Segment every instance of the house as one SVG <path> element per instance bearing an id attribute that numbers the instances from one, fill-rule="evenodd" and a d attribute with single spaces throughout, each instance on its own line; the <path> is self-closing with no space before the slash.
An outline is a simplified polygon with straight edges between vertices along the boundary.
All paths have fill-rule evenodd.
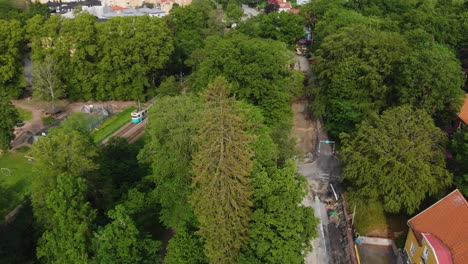
<path id="1" fill-rule="evenodd" d="M 406 263 L 422 264 L 464 264 L 468 263 L 468 203 L 459 190 L 455 190 L 437 202 L 408 221 L 409 229 L 404 252 Z"/>
<path id="2" fill-rule="evenodd" d="M 455 126 L 456 128 L 460 128 L 463 126 L 467 126 L 468 124 L 468 94 L 465 95 L 464 103 L 459 113 L 458 114 L 458 118 L 459 118 L 456 122 Z"/>
<path id="3" fill-rule="evenodd" d="M 290 2 L 283 2 L 283 0 L 268 0 L 268 4 L 267 9 L 273 11 L 285 12 L 289 11 L 292 7 Z"/>

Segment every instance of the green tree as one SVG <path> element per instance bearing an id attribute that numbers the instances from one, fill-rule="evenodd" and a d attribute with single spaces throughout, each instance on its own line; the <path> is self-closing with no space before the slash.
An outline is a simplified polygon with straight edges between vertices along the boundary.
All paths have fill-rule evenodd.
<path id="1" fill-rule="evenodd" d="M 174 52 L 171 58 L 171 63 L 168 70 L 172 74 L 177 74 L 183 71 L 190 70 L 185 68 L 184 63 L 195 50 L 203 47 L 205 37 L 213 35 L 219 35 L 223 33 L 223 26 L 216 13 L 216 6 L 210 0 L 194 0 L 191 5 L 181 7 L 179 6 L 172 8 L 169 14 L 165 18 L 174 38 Z"/>
<path id="2" fill-rule="evenodd" d="M 163 80 L 162 82 L 156 90 L 158 96 L 173 96 L 180 95 L 182 91 L 182 84 L 176 81 L 175 77 L 174 76 L 170 76 Z"/>
<path id="3" fill-rule="evenodd" d="M 235 98 L 229 98 L 229 85 L 224 78 L 216 78 L 209 86 L 205 95 L 206 101 L 205 108 L 200 115 L 198 135 L 194 139 L 198 147 L 193 156 L 193 183 L 196 188 L 191 197 L 191 202 L 200 225 L 198 233 L 204 239 L 205 247 L 205 252 L 211 263 L 234 263 L 242 246 L 246 244 L 247 240 L 248 223 L 250 218 L 252 202 L 249 176 L 252 168 L 252 152 L 249 146 L 253 139 L 245 130 L 248 125 L 237 113 L 242 109 L 236 108 Z"/>
<path id="4" fill-rule="evenodd" d="M 99 100 L 110 99 L 118 99 L 123 100 L 134 99 L 144 99 L 147 90 L 151 87 L 155 87 L 155 79 L 159 72 L 169 60 L 169 56 L 173 51 L 173 41 L 170 35 L 167 27 L 163 20 L 146 16 L 139 17 L 118 17 L 110 19 L 105 23 L 97 24 L 98 40 L 98 45 L 101 49 L 101 57 L 98 63 L 98 71 L 100 74 L 96 76 L 96 81 L 97 89 L 95 99 Z"/>
<path id="5" fill-rule="evenodd" d="M 178 230 L 186 226 L 193 226 L 195 221 L 193 211 L 188 202 L 189 197 L 192 192 L 191 185 L 191 165 L 192 155 L 195 149 L 195 145 L 191 138 L 196 134 L 196 129 L 192 121 L 198 118 L 197 112 L 201 109 L 200 103 L 194 97 L 182 96 L 164 97 L 156 101 L 150 110 L 147 132 L 149 141 L 139 155 L 140 160 L 150 163 L 152 167 L 152 175 L 148 178 L 155 184 L 155 188 L 151 193 L 161 206 L 160 219 L 164 225 Z"/>
<path id="6" fill-rule="evenodd" d="M 464 84 L 463 75 L 459 60 L 457 59 L 452 51 L 445 47 L 437 44 L 434 44 L 427 48 L 416 49 L 402 58 L 396 74 L 396 90 L 398 94 L 398 99 L 401 104 L 410 104 L 418 108 L 424 109 L 433 116 L 437 113 L 444 111 L 454 112 L 461 106 L 464 93 L 462 89 Z"/>
<path id="7" fill-rule="evenodd" d="M 229 1 L 227 5 L 225 13 L 226 21 L 227 25 L 231 25 L 234 23 L 239 23 L 244 13 L 243 14 L 243 9 L 239 7 L 238 2 L 235 0 L 229 0 Z"/>
<path id="8" fill-rule="evenodd" d="M 96 79 L 99 74 L 98 63 L 102 55 L 99 51 L 104 48 L 98 45 L 97 21 L 95 16 L 87 13 L 81 13 L 73 19 L 67 19 L 63 21 L 60 31 L 61 39 L 60 43 L 63 51 L 61 61 L 67 63 L 66 67 L 62 68 L 66 76 L 64 77 L 68 86 L 68 93 L 70 98 L 74 100 L 91 100 L 96 98 Z"/>
<path id="9" fill-rule="evenodd" d="M 251 226 L 249 232 L 249 242 L 246 253 L 246 257 L 252 258 L 256 259 L 258 263 L 304 263 L 304 254 L 312 250 L 310 242 L 313 238 L 317 237 L 317 228 L 319 221 L 314 215 L 314 209 L 300 205 L 300 204 L 307 192 L 307 180 L 303 177 L 297 177 L 296 167 L 293 161 L 288 161 L 284 168 L 276 170 L 275 172 L 270 174 L 258 167 L 253 175 L 254 197 L 255 210 L 252 216 Z"/>
<path id="10" fill-rule="evenodd" d="M 163 263 L 170 264 L 203 264 L 208 263 L 208 259 L 206 257 L 203 252 L 203 245 L 200 239 L 197 235 L 192 234 L 185 230 L 179 230 L 173 238 L 169 242 L 167 249 L 167 253 Z"/>
<path id="11" fill-rule="evenodd" d="M 192 90 L 198 92 L 204 90 L 209 82 L 218 76 L 223 76 L 232 86 L 231 92 L 236 95 L 236 99 L 245 100 L 260 108 L 265 119 L 265 123 L 270 126 L 273 140 L 279 145 L 281 157 L 289 157 L 293 148 L 290 133 L 292 126 L 292 115 L 290 104 L 293 97 L 299 95 L 303 86 L 303 75 L 299 72 L 287 67 L 294 62 L 294 54 L 287 50 L 285 44 L 280 42 L 266 39 L 249 38 L 239 33 L 233 33 L 224 38 L 218 37 L 211 37 L 206 40 L 206 45 L 203 51 L 204 57 L 196 63 L 197 70 L 188 81 Z"/>
<path id="12" fill-rule="evenodd" d="M 430 116 L 423 110 L 415 110 L 409 106 L 401 106 L 383 112 L 381 116 L 372 115 L 358 126 L 356 133 L 351 135 L 345 134 L 341 135 L 342 142 L 341 157 L 344 166 L 342 176 L 344 180 L 349 181 L 351 195 L 353 199 L 365 201 L 378 201 L 383 204 L 385 211 L 396 213 L 402 211 L 412 215 L 419 207 L 421 202 L 429 195 L 433 195 L 452 183 L 452 175 L 445 169 L 445 148 L 447 141 L 446 135 L 436 126 Z"/>
<path id="13" fill-rule="evenodd" d="M 21 24 L 17 20 L 8 21 L 0 19 L 0 98 L 12 99 L 17 97 L 21 94 L 21 90 L 23 82 L 23 69 L 22 58 L 23 30 Z"/>
<path id="14" fill-rule="evenodd" d="M 16 123 L 21 121 L 19 118 L 19 114 L 17 110 L 11 102 L 2 98 L 0 101 L 0 150 L 6 152 L 10 147 L 10 142 L 15 138 L 14 129 Z"/>
<path id="15" fill-rule="evenodd" d="M 326 127 L 332 137 L 336 137 L 342 132 L 351 132 L 356 124 L 360 123 L 367 115 L 386 109 L 392 102 L 392 92 L 394 75 L 400 59 L 409 49 L 405 38 L 398 33 L 375 30 L 359 25 L 342 28 L 335 33 L 326 37 L 317 51 L 317 64 L 314 70 L 318 75 L 320 86 L 313 90 L 315 98 L 312 108 L 315 114 L 326 118 Z"/>
<path id="16" fill-rule="evenodd" d="M 68 125 L 66 122 L 59 127 L 51 129 L 46 137 L 41 137 L 33 146 L 32 155 L 35 159 L 34 170 L 35 174 L 32 180 L 32 202 L 35 216 L 40 228 L 44 228 L 52 224 L 50 221 L 54 212 L 47 206 L 46 202 L 48 194 L 56 187 L 56 176 L 65 173 L 72 175 L 83 177 L 91 177 L 93 172 L 99 167 L 96 162 L 97 150 L 91 137 L 87 134 L 83 134 L 83 131 L 75 130 L 67 127 L 73 127 L 73 125 Z"/>
<path id="17" fill-rule="evenodd" d="M 57 175 L 56 185 L 47 196 L 46 203 L 47 208 L 54 212 L 50 219 L 51 225 L 47 226 L 46 230 L 38 242 L 37 251 L 37 258 L 46 263 L 88 263 L 88 258 L 90 251 L 90 242 L 95 212 L 91 207 L 90 203 L 86 201 L 86 191 L 87 187 L 84 179 L 67 173 Z"/>
<path id="18" fill-rule="evenodd" d="M 159 263 L 159 258 L 158 253 L 161 243 L 142 236 L 131 218 L 126 211 L 125 207 L 121 205 L 117 205 L 114 210 L 109 211 L 108 215 L 113 221 L 99 229 L 93 240 L 93 247 L 95 252 L 94 263 L 105 264 L 115 263 L 119 264 L 124 263 Z"/>
<path id="19" fill-rule="evenodd" d="M 52 113 L 55 113 L 56 106 L 55 101 L 65 96 L 65 88 L 58 76 L 58 71 L 57 66 L 55 62 L 51 57 L 47 56 L 44 61 L 40 63 L 36 63 L 33 68 L 33 89 L 34 95 L 41 99 L 46 100 L 50 102 L 51 106 Z"/>
<path id="20" fill-rule="evenodd" d="M 304 33 L 304 18 L 296 14 L 285 12 L 271 12 L 273 13 L 266 14 L 262 13 L 255 17 L 249 19 L 239 25 L 236 29 L 241 32 L 249 36 L 253 37 L 268 38 L 289 44 L 293 44 L 303 37 Z"/>
<path id="21" fill-rule="evenodd" d="M 451 142 L 450 146 L 452 151 L 454 155 L 453 161 L 449 165 L 451 170 L 454 174 L 454 178 L 455 186 L 466 196 L 468 196 L 468 162 L 467 164 L 468 156 L 468 126 L 464 126 L 464 127 L 455 133 Z"/>

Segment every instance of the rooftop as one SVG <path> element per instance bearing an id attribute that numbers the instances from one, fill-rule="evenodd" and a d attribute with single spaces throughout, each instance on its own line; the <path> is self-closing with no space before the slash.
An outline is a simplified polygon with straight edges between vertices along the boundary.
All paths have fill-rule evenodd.
<path id="1" fill-rule="evenodd" d="M 468 94 L 466 94 L 465 97 L 464 103 L 461 109 L 459 114 L 458 115 L 461 120 L 466 124 L 468 124 Z"/>
<path id="2" fill-rule="evenodd" d="M 464 264 L 468 263 L 468 203 L 459 190 L 455 190 L 428 208 L 409 220 L 408 224 L 413 231 L 420 244 L 424 235 L 429 243 L 434 243 L 434 250 L 440 250 L 441 256 L 448 252 L 443 251 L 443 247 L 449 248 L 454 264 Z M 439 262 L 442 263 L 451 263 L 453 262 Z M 441 240 L 439 244 L 437 240 Z"/>

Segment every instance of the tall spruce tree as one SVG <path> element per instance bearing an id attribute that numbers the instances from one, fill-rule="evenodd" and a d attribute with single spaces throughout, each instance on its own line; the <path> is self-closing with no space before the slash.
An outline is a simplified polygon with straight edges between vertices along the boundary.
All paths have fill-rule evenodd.
<path id="1" fill-rule="evenodd" d="M 236 103 L 235 98 L 229 97 L 229 85 L 224 78 L 216 78 L 208 87 L 207 91 L 204 95 L 206 99 L 205 108 L 202 112 L 198 124 L 199 132 L 195 139 L 199 150 L 193 155 L 193 170 L 194 174 L 193 183 L 196 188 L 191 198 L 191 202 L 200 224 L 198 232 L 205 242 L 205 252 L 211 263 L 234 263 L 242 246 L 247 242 L 247 231 L 251 213 L 252 199 L 252 191 L 249 185 L 250 181 L 248 177 L 252 169 L 252 152 L 248 146 L 254 138 L 246 133 L 248 122 L 241 118 L 241 110 Z"/>

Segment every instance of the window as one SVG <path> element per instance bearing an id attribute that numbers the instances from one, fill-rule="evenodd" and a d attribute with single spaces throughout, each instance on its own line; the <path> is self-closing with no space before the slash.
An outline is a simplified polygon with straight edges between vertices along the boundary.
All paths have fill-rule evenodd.
<path id="1" fill-rule="evenodd" d="M 414 256 L 415 248 L 414 243 L 413 245 L 413 241 L 411 244 L 410 251 L 411 255 Z"/>
<path id="2" fill-rule="evenodd" d="M 426 245 L 424 248 L 422 259 L 423 257 L 424 261 L 428 261 L 427 260 L 429 254 L 429 250 Z"/>

